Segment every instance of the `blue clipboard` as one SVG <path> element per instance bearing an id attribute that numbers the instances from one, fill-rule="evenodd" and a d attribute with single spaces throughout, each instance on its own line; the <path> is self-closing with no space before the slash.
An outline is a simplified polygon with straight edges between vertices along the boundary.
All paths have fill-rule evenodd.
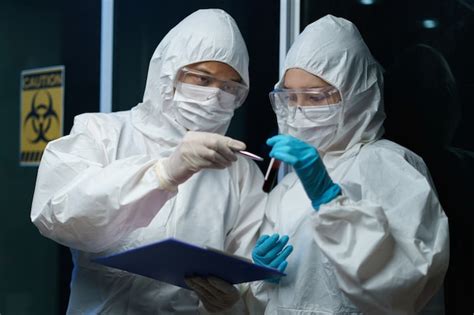
<path id="1" fill-rule="evenodd" d="M 96 258 L 91 261 L 151 278 L 181 287 L 189 289 L 184 281 L 184 277 L 195 276 L 215 276 L 233 284 L 261 280 L 277 276 L 285 276 L 285 274 L 275 269 L 254 264 L 248 259 L 210 248 L 201 247 L 171 238 L 162 241 L 109 256 Z"/>

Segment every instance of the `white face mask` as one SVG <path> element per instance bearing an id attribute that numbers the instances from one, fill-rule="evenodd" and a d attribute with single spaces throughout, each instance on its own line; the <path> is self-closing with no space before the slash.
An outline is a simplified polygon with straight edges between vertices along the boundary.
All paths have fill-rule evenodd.
<path id="1" fill-rule="evenodd" d="M 236 107 L 235 100 L 235 96 L 229 93 L 225 92 L 218 88 L 212 87 L 206 87 L 183 83 L 179 83 L 179 86 L 176 88 L 173 100 L 174 100 L 176 108 L 175 113 L 175 118 L 178 123 L 188 130 L 214 132 L 225 134 Z"/>
<path id="2" fill-rule="evenodd" d="M 340 114 L 343 105 L 340 102 L 336 104 L 325 106 L 305 106 L 304 109 L 296 111 L 293 119 L 289 118 L 285 120 L 279 118 L 278 121 L 281 132 L 283 132 L 300 139 L 314 146 L 320 151 L 325 152 L 330 145 L 337 131 Z"/>

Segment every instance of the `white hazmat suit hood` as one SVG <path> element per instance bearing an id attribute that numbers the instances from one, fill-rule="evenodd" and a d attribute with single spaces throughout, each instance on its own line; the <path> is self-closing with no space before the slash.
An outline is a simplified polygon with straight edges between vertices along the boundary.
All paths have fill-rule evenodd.
<path id="1" fill-rule="evenodd" d="M 248 67 L 249 61 L 247 49 L 242 36 L 233 18 L 224 11 L 219 9 L 198 10 L 184 19 L 167 34 L 155 50 L 150 62 L 146 86 L 142 103 L 132 109 L 132 120 L 135 127 L 161 145 L 161 149 L 169 153 L 179 142 L 187 130 L 176 121 L 176 107 L 173 100 L 174 90 L 174 84 L 178 70 L 187 65 L 205 61 L 218 61 L 229 65 L 238 72 L 242 79 L 242 83 L 249 87 L 249 78 Z M 230 124 L 225 122 L 216 132 L 224 135 Z"/>
<path id="2" fill-rule="evenodd" d="M 381 67 L 372 56 L 355 25 L 345 19 L 327 15 L 306 27 L 293 44 L 287 55 L 284 67 L 284 72 L 292 68 L 299 68 L 321 78 L 338 89 L 342 99 L 342 109 L 337 126 L 337 130 L 325 151 L 337 156 L 343 153 L 355 145 L 367 143 L 379 139 L 383 133 L 383 123 L 385 116 L 383 109 L 382 89 L 383 80 Z M 284 77 L 276 84 L 276 88 L 282 88 Z M 280 130 L 284 127 L 280 125 Z"/>

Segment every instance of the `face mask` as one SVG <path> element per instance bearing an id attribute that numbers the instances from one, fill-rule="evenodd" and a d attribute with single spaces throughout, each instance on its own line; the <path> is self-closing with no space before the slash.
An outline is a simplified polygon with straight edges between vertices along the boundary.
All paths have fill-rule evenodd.
<path id="1" fill-rule="evenodd" d="M 296 110 L 293 118 L 290 117 L 285 119 L 278 118 L 278 121 L 281 131 L 300 139 L 316 147 L 320 151 L 325 151 L 333 143 L 331 143 L 337 131 L 342 104 L 338 103 L 327 106 L 305 106 L 304 108 Z"/>
<path id="2" fill-rule="evenodd" d="M 235 96 L 213 87 L 206 87 L 183 83 L 179 83 L 175 91 L 174 98 L 175 106 L 175 118 L 178 123 L 188 130 L 197 131 L 217 132 L 223 134 L 227 129 L 234 112 L 235 107 Z"/>

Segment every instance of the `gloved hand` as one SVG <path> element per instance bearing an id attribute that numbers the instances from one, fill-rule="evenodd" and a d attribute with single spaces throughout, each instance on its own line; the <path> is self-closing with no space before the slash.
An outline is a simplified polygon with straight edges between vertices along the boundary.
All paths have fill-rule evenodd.
<path id="1" fill-rule="evenodd" d="M 284 246 L 288 243 L 289 238 L 288 236 L 284 236 L 279 239 L 279 234 L 274 234 L 270 237 L 269 235 L 262 235 L 257 242 L 252 252 L 252 258 L 255 264 L 273 268 L 277 269 L 281 272 L 284 272 L 288 264 L 286 258 L 290 255 L 293 250 L 293 245 Z M 276 277 L 274 278 L 264 280 L 271 283 L 278 283 L 281 277 Z"/>
<path id="2" fill-rule="evenodd" d="M 212 133 L 188 131 L 174 152 L 167 158 L 162 159 L 157 163 L 156 168 L 160 181 L 164 187 L 175 187 L 189 179 L 193 174 L 205 168 L 223 169 L 229 166 L 233 162 L 238 159 L 234 151 L 243 150 L 246 148 L 245 143 L 228 137 Z"/>
<path id="3" fill-rule="evenodd" d="M 267 140 L 267 144 L 273 147 L 270 156 L 282 161 L 293 166 L 298 176 L 301 181 L 306 192 L 312 203 L 313 209 L 319 210 L 320 205 L 329 202 L 341 193 L 340 187 L 332 181 L 316 149 L 310 145 L 298 139 L 288 135 L 277 135 Z"/>
<path id="4" fill-rule="evenodd" d="M 225 281 L 215 277 L 210 277 L 206 278 L 202 277 L 191 277 L 185 279 L 186 284 L 195 291 L 199 298 L 202 302 L 207 311 L 211 312 L 211 313 L 223 311 L 232 307 L 239 300 L 240 296 L 239 291 L 231 284 Z"/>

